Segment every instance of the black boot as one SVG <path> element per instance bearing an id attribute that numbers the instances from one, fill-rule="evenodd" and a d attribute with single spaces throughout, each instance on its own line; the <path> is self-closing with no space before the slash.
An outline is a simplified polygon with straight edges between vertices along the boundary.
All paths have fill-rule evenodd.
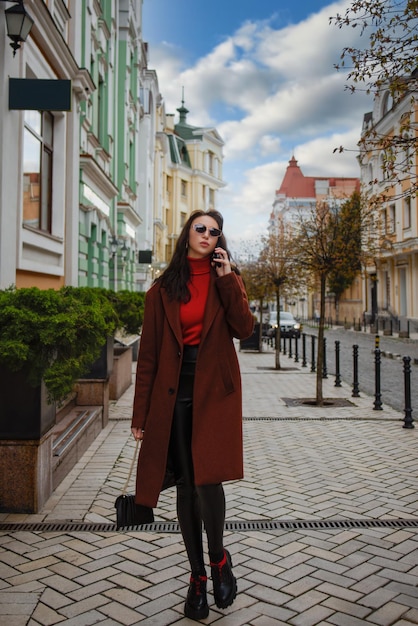
<path id="1" fill-rule="evenodd" d="M 232 562 L 230 554 L 227 550 L 224 550 L 224 555 L 222 560 L 218 563 L 210 563 L 212 576 L 214 597 L 217 608 L 226 608 L 232 604 L 237 594 L 237 583 L 232 571 Z"/>
<path id="2" fill-rule="evenodd" d="M 207 583 L 207 577 L 202 575 L 198 576 L 192 576 L 190 578 L 190 583 L 184 609 L 185 616 L 191 619 L 196 620 L 205 619 L 209 613 L 209 609 L 207 601 L 206 589 Z"/>

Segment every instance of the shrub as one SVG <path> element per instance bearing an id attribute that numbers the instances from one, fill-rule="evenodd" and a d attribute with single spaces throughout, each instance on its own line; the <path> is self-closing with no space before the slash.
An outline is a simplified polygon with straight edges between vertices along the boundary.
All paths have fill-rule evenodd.
<path id="1" fill-rule="evenodd" d="M 0 290 L 0 362 L 13 371 L 23 370 L 29 383 L 35 387 L 44 379 L 50 401 L 59 401 L 65 398 L 72 390 L 75 381 L 86 372 L 99 355 L 106 337 L 114 332 L 117 326 L 117 316 L 108 299 L 100 291 L 87 288 L 64 287 L 59 290 L 41 290 L 35 286 L 30 288 Z"/>
<path id="2" fill-rule="evenodd" d="M 139 334 L 143 321 L 145 297 L 145 292 L 118 291 L 120 292 L 113 292 L 114 301 L 113 303 L 118 319 L 118 328 L 129 335 L 135 335 Z"/>

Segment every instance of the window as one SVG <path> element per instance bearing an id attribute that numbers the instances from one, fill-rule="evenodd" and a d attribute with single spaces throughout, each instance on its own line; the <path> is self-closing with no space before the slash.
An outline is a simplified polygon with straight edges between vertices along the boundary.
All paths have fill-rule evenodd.
<path id="1" fill-rule="evenodd" d="M 389 91 L 387 92 L 386 92 L 383 98 L 382 107 L 382 117 L 384 116 L 392 109 L 393 105 L 393 99 Z"/>
<path id="2" fill-rule="evenodd" d="M 403 229 L 407 229 L 411 227 L 411 198 L 408 196 L 403 199 Z"/>
<path id="3" fill-rule="evenodd" d="M 183 180 L 181 180 L 181 195 L 184 197 L 188 196 L 187 195 L 187 181 Z"/>
<path id="4" fill-rule="evenodd" d="M 210 150 L 208 153 L 208 170 L 210 174 L 213 174 L 214 172 L 214 155 Z"/>
<path id="5" fill-rule="evenodd" d="M 214 189 L 210 188 L 209 191 L 209 204 L 211 209 L 213 209 L 215 204 L 215 193 Z"/>
<path id="6" fill-rule="evenodd" d="M 53 117 L 49 111 L 25 111 L 24 141 L 23 154 L 23 224 L 47 232 L 51 232 L 52 198 L 52 174 L 53 152 Z"/>
<path id="7" fill-rule="evenodd" d="M 404 146 L 403 155 L 404 159 L 402 163 L 402 171 L 407 172 L 409 171 L 413 162 L 411 152 L 411 146 L 413 143 L 413 139 L 412 142 L 408 133 L 404 133 L 403 138 Z"/>
<path id="8" fill-rule="evenodd" d="M 390 204 L 392 205 L 389 205 L 388 228 L 388 232 L 390 233 L 394 233 L 395 232 L 396 214 L 396 205 L 394 204 Z"/>
<path id="9" fill-rule="evenodd" d="M 386 209 L 382 209 L 381 214 L 382 233 L 385 234 L 388 232 L 388 212 Z"/>
<path id="10" fill-rule="evenodd" d="M 379 159 L 380 175 L 379 179 L 380 181 L 384 181 L 386 177 L 386 173 L 385 158 L 383 153 L 381 153 Z"/>
<path id="11" fill-rule="evenodd" d="M 107 148 L 106 142 L 107 138 L 106 111 L 105 83 L 102 77 L 99 77 L 98 91 L 97 126 L 97 136 L 102 145 Z"/>

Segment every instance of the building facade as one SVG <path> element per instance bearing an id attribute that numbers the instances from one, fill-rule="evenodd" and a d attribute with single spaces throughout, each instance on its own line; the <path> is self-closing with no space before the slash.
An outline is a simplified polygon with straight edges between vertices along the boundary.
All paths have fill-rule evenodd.
<path id="1" fill-rule="evenodd" d="M 33 286 L 58 288 L 65 284 L 134 289 L 138 228 L 141 221 L 138 193 L 139 178 L 138 161 L 139 128 L 141 113 L 141 74 L 146 64 L 146 49 L 140 38 L 142 0 L 26 0 L 25 8 L 34 21 L 30 36 L 13 58 L 6 38 L 4 9 L 0 6 L 0 67 L 1 71 L 0 128 L 2 166 L 0 176 L 0 286 Z M 70 97 L 66 109 L 56 110 L 52 101 L 41 106 L 27 93 L 19 110 L 10 107 L 9 98 L 12 86 L 8 78 L 19 79 L 23 88 L 28 80 L 36 81 L 32 89 L 39 90 L 42 81 L 46 81 L 53 90 L 61 80 L 70 84 Z"/>
<path id="2" fill-rule="evenodd" d="M 159 129 L 157 133 L 156 156 L 155 204 L 156 208 L 154 226 L 155 253 L 152 267 L 154 278 L 160 273 L 171 259 L 180 232 L 190 213 L 195 210 L 208 210 L 217 208 L 217 191 L 225 185 L 222 176 L 224 142 L 215 128 L 207 128 L 190 125 L 187 121 L 188 112 L 183 100 L 178 110 L 180 120 L 175 124 L 174 114 L 166 114 L 163 102 L 159 110 Z"/>
<path id="3" fill-rule="evenodd" d="M 18 286 L 59 287 L 65 283 L 77 284 L 77 245 L 78 219 L 74 207 L 78 206 L 79 184 L 78 180 L 79 110 L 94 87 L 90 75 L 77 61 L 78 56 L 75 52 L 81 27 L 80 11 L 70 20 L 70 2 L 55 0 L 48 3 L 27 0 L 25 7 L 35 22 L 30 35 L 14 57 L 8 44 L 3 3 L 0 7 L 0 149 L 1 153 L 0 184 L 0 287 Z M 26 94 L 25 109 L 10 108 L 11 79 L 27 80 L 72 81 L 68 111 L 36 109 L 30 94 Z"/>
<path id="4" fill-rule="evenodd" d="M 31 286 L 59 288 L 64 284 L 145 291 L 169 261 L 182 226 L 192 209 L 216 207 L 216 192 L 222 185 L 222 140 L 216 130 L 188 125 L 184 102 L 179 110 L 180 120 L 175 124 L 173 115 L 166 114 L 156 72 L 148 67 L 148 48 L 142 33 L 142 0 L 24 0 L 24 6 L 34 21 L 29 37 L 14 56 L 8 44 L 4 13 L 6 4 L 0 3 L 0 146 L 2 167 L 0 171 L 0 288 Z M 41 105 L 32 95 L 39 91 L 42 80 L 50 90 L 63 84 L 69 91 L 68 101 L 60 108 L 48 97 Z M 25 91 L 18 108 L 10 106 L 9 97 L 13 87 L 11 78 Z"/>
<path id="5" fill-rule="evenodd" d="M 270 233 L 276 232 L 281 222 L 296 224 L 299 217 L 303 215 L 305 211 L 308 216 L 313 207 L 324 202 L 339 206 L 355 192 L 360 190 L 360 178 L 340 177 L 317 177 L 304 175 L 296 159 L 292 155 L 280 186 L 276 191 L 268 227 Z M 355 320 L 362 316 L 363 311 L 361 277 L 359 276 L 341 298 L 338 307 L 338 319 Z M 319 293 L 306 291 L 297 295 L 284 304 L 295 316 L 313 318 L 319 313 Z M 328 293 L 326 305 L 326 314 L 328 318 L 336 319 L 335 301 L 332 295 Z"/>
<path id="6" fill-rule="evenodd" d="M 137 287 L 135 279 L 139 229 L 144 215 L 139 196 L 140 177 L 139 166 L 141 120 L 144 115 L 142 78 L 147 66 L 146 47 L 141 40 L 142 0 L 134 2 L 127 0 L 97 2 L 90 0 L 82 0 L 82 14 L 81 65 L 87 69 L 95 87 L 80 109 L 80 179 L 78 284 L 111 288 L 116 290 L 125 289 L 133 290 Z"/>
<path id="7" fill-rule="evenodd" d="M 418 201 L 415 191 L 418 167 L 418 157 L 416 147 L 418 115 L 418 105 L 409 93 L 393 98 L 388 87 L 377 94 L 374 100 L 373 110 L 364 116 L 362 136 L 367 141 L 361 142 L 361 181 L 366 195 L 375 202 L 376 210 L 375 226 L 378 238 L 378 248 L 374 258 L 367 268 L 364 289 L 365 310 L 372 321 L 377 317 L 391 320 L 402 329 L 406 330 L 409 322 L 412 326 L 411 331 L 418 326 Z M 385 143 L 396 137 L 405 139 L 405 146 L 401 148 L 399 138 L 397 148 L 388 148 Z M 366 138 L 370 136 L 377 138 L 372 142 Z"/>

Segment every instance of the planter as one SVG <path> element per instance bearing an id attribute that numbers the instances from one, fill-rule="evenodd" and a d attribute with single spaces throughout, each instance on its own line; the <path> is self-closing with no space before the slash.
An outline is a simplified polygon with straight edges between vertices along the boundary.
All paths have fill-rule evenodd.
<path id="1" fill-rule="evenodd" d="M 113 336 L 109 336 L 106 341 L 106 342 L 102 347 L 100 355 L 91 366 L 89 372 L 80 377 L 82 379 L 104 379 L 109 378 L 112 372 L 113 366 L 114 344 Z"/>
<path id="2" fill-rule="evenodd" d="M 108 422 L 109 410 L 109 384 L 114 362 L 114 340 L 113 336 L 109 336 L 101 349 L 101 353 L 97 360 L 93 363 L 89 371 L 78 380 L 76 386 L 77 397 L 76 404 L 80 406 L 103 406 L 102 428 L 106 426 Z"/>
<path id="3" fill-rule="evenodd" d="M 139 337 L 131 344 L 132 350 L 132 360 L 136 362 L 138 360 L 139 348 L 140 339 Z"/>
<path id="4" fill-rule="evenodd" d="M 138 359 L 140 339 L 140 335 L 128 335 L 118 332 L 115 336 L 115 351 L 117 346 L 126 347 L 132 347 L 132 360 L 136 362 Z"/>
<path id="5" fill-rule="evenodd" d="M 55 422 L 55 403 L 48 404 L 46 388 L 43 383 L 37 387 L 30 386 L 26 379 L 24 370 L 13 372 L 0 365 L 0 440 L 28 440 L 39 439 L 51 429 Z"/>
<path id="6" fill-rule="evenodd" d="M 121 346 L 115 345 L 114 352 L 113 370 L 110 377 L 109 392 L 109 396 L 111 400 L 115 400 L 119 399 L 132 383 L 132 370 L 133 352 L 131 347 Z"/>
<path id="7" fill-rule="evenodd" d="M 244 340 L 240 340 L 240 350 L 251 350 L 260 351 L 260 324 L 255 324 L 254 329 L 252 335 Z"/>
<path id="8" fill-rule="evenodd" d="M 41 439 L 33 440 L 0 440 L 0 513 L 38 513 L 51 495 L 53 491 L 52 478 L 52 453 L 53 429 L 51 429 Z"/>
<path id="9" fill-rule="evenodd" d="M 56 417 L 55 404 L 48 404 L 46 388 L 43 383 L 37 387 L 32 387 L 27 383 L 24 371 L 12 372 L 2 365 L 0 372 L 0 512 L 19 513 L 37 513 L 52 493 L 52 435 Z"/>

